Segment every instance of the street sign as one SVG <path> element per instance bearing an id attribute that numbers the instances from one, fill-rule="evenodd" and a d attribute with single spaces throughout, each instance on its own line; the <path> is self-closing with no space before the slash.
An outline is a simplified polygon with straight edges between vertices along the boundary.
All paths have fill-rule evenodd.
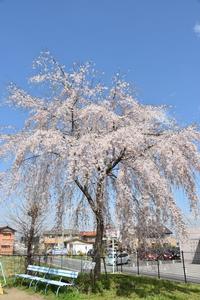
<path id="1" fill-rule="evenodd" d="M 95 262 L 89 261 L 85 261 L 83 264 L 83 270 L 85 271 L 89 270 L 93 270 L 95 266 Z"/>

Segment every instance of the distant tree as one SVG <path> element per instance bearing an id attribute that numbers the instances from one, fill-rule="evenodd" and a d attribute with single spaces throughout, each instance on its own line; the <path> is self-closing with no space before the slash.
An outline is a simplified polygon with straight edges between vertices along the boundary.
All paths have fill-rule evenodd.
<path id="1" fill-rule="evenodd" d="M 145 198 L 145 207 L 151 210 L 159 211 L 158 216 L 164 224 L 170 221 L 179 231 L 184 231 L 184 222 L 180 210 L 177 206 L 173 194 L 173 187 L 183 188 L 189 199 L 192 210 L 197 207 L 198 199 L 195 187 L 195 176 L 200 168 L 200 158 L 198 149 L 200 136 L 198 129 L 194 126 L 182 128 L 173 120 L 169 117 L 166 107 L 140 104 L 134 97 L 130 85 L 117 75 L 114 79 L 112 86 L 106 87 L 97 81 L 95 72 L 90 64 L 78 66 L 74 65 L 72 71 L 68 72 L 48 53 L 44 53 L 33 63 L 39 72 L 29 80 L 33 83 L 40 83 L 44 88 L 44 97 L 33 96 L 12 84 L 9 89 L 9 98 L 12 105 L 25 109 L 29 113 L 24 129 L 15 134 L 2 135 L 2 139 L 0 155 L 5 156 L 10 153 L 14 154 L 13 166 L 10 179 L 10 186 L 14 189 L 21 181 L 21 175 L 28 161 L 39 158 L 48 164 L 49 168 L 47 183 L 50 192 L 56 201 L 55 190 L 58 195 L 65 185 L 66 194 L 62 201 L 67 201 L 72 205 L 79 205 L 79 200 L 83 195 L 87 205 L 86 214 L 94 214 L 96 221 L 95 262 L 95 277 L 100 276 L 102 244 L 105 222 L 115 210 L 115 219 L 121 232 L 125 232 L 127 236 L 133 234 L 137 220 L 137 210 L 138 202 L 142 204 Z"/>
<path id="2" fill-rule="evenodd" d="M 33 164 L 29 162 L 28 167 L 26 164 L 26 171 L 24 168 L 23 182 L 20 186 L 20 191 L 21 201 L 18 200 L 13 211 L 10 216 L 16 227 L 18 231 L 22 236 L 24 241 L 27 248 L 27 264 L 31 264 L 32 262 L 33 255 L 37 253 L 39 244 L 39 239 L 41 235 L 44 228 L 46 218 L 49 211 L 49 207 L 48 186 L 46 181 L 46 177 L 48 173 L 48 167 L 43 164 L 39 166 L 37 161 Z"/>

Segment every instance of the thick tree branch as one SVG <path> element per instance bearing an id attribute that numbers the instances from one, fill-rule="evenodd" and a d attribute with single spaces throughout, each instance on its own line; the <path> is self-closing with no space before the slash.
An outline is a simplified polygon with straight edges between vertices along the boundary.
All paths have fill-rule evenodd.
<path id="1" fill-rule="evenodd" d="M 85 196 L 87 198 L 88 202 L 92 209 L 95 214 L 97 213 L 97 210 L 94 202 L 91 196 L 88 191 L 87 187 L 84 184 L 84 186 L 80 183 L 78 179 L 77 178 L 74 180 L 76 184 Z"/>
<path id="2" fill-rule="evenodd" d="M 112 170 L 116 167 L 123 158 L 125 154 L 126 150 L 126 148 L 124 148 L 120 153 L 120 154 L 117 159 L 113 161 L 113 162 L 109 164 L 106 170 L 106 175 L 109 175 Z"/>

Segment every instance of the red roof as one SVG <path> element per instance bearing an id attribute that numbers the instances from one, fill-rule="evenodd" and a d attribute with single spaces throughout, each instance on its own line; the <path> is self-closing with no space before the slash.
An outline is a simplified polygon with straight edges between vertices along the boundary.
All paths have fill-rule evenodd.
<path id="1" fill-rule="evenodd" d="M 92 237 L 96 237 L 96 231 L 82 231 L 84 232 L 80 232 L 80 236 Z"/>

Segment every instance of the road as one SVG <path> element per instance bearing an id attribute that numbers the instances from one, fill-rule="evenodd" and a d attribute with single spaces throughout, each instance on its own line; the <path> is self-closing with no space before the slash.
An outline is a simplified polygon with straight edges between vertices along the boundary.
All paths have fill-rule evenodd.
<path id="1" fill-rule="evenodd" d="M 142 275 L 154 276 L 159 277 L 165 279 L 171 279 L 179 281 L 185 281 L 185 278 L 183 266 L 181 262 L 162 262 L 160 261 L 158 266 L 157 262 L 145 262 L 145 265 L 140 265 L 139 270 L 139 274 Z M 56 267 L 64 268 L 75 271 L 82 271 L 80 270 L 89 271 L 92 267 L 90 261 L 65 257 L 56 257 L 49 258 L 52 260 L 47 262 Z M 186 263 L 185 267 L 185 271 L 186 277 L 187 282 L 191 282 L 200 283 L 200 265 L 194 264 Z M 122 272 L 126 274 L 138 274 L 138 267 L 133 262 L 128 265 L 123 265 L 122 268 Z M 113 270 L 112 266 L 106 266 L 107 272 L 112 272 Z M 121 267 L 119 264 L 118 271 L 115 265 L 115 272 L 121 271 Z M 102 262 L 102 269 L 104 272 L 104 265 Z"/>

